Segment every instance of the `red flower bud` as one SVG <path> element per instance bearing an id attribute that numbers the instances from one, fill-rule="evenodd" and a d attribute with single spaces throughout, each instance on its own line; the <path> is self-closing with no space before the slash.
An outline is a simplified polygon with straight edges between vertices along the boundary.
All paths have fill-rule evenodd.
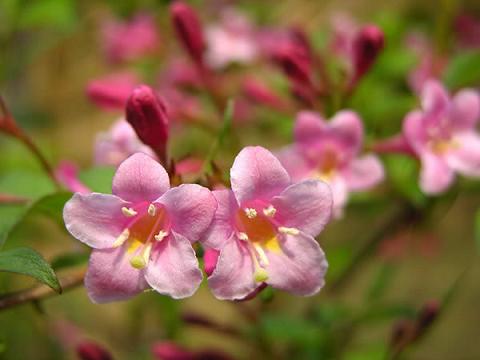
<path id="1" fill-rule="evenodd" d="M 160 343 L 155 344 L 152 348 L 152 352 L 155 357 L 160 360 L 194 360 L 196 355 L 192 352 L 185 350 L 174 343 L 165 341 Z"/>
<path id="2" fill-rule="evenodd" d="M 367 72 L 373 64 L 384 47 L 384 35 L 381 29 L 374 25 L 367 25 L 358 32 L 353 42 L 353 51 L 354 73 L 354 80 L 355 82 Z"/>
<path id="3" fill-rule="evenodd" d="M 202 27 L 199 19 L 195 11 L 191 7 L 180 1 L 175 1 L 171 6 L 170 10 L 174 27 L 178 37 L 184 47 L 196 64 L 201 65 L 203 64 L 203 53 L 205 49 L 205 44 Z"/>
<path id="4" fill-rule="evenodd" d="M 123 109 L 132 91 L 139 82 L 135 74 L 131 73 L 120 73 L 93 80 L 88 83 L 86 92 L 89 99 L 98 106 L 107 109 Z"/>
<path id="5" fill-rule="evenodd" d="M 264 84 L 261 82 L 252 78 L 247 78 L 243 83 L 243 91 L 246 96 L 253 101 L 260 104 L 268 106 L 275 109 L 282 110 L 286 109 L 286 105 L 283 100 Z"/>
<path id="6" fill-rule="evenodd" d="M 416 327 L 417 327 L 416 334 L 416 338 L 424 334 L 426 330 L 430 327 L 437 317 L 439 313 L 440 309 L 440 305 L 437 301 L 433 300 L 424 304 L 419 313 L 417 318 L 417 322 Z"/>
<path id="7" fill-rule="evenodd" d="M 105 349 L 96 343 L 86 341 L 79 344 L 76 348 L 76 352 L 80 360 L 113 360 L 112 355 Z"/>
<path id="8" fill-rule="evenodd" d="M 134 129 L 137 135 L 141 141 L 153 149 L 163 164 L 166 164 L 166 157 L 168 134 L 168 128 L 169 122 L 165 105 L 155 91 L 147 85 L 141 85 L 135 88 L 127 102 L 126 109 L 126 119 Z"/>
<path id="9" fill-rule="evenodd" d="M 292 82 L 306 86 L 311 87 L 311 62 L 308 56 L 305 52 L 303 48 L 293 43 L 289 43 L 284 45 L 279 49 L 278 49 L 274 55 L 274 61 L 280 66 L 283 71 Z"/>

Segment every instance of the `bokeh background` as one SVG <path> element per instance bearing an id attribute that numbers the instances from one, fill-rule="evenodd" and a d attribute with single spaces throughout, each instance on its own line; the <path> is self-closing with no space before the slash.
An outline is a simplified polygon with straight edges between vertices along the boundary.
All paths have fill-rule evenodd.
<path id="1" fill-rule="evenodd" d="M 285 293 L 268 291 L 250 302 L 235 303 L 216 301 L 205 285 L 191 298 L 179 302 L 150 292 L 127 302 L 102 305 L 90 304 L 83 286 L 38 303 L 28 304 L 0 312 L 0 359 L 76 359 L 75 344 L 80 339 L 92 339 L 106 348 L 118 359 L 152 359 L 151 345 L 166 340 L 172 340 L 189 349 L 219 349 L 240 359 L 384 359 L 395 326 L 402 319 L 412 317 L 426 302 L 449 300 L 430 329 L 403 357 L 410 359 L 480 359 L 478 335 L 480 293 L 479 278 L 480 227 L 474 225 L 480 202 L 480 182 L 462 179 L 448 194 L 433 200 L 427 199 L 416 187 L 418 168 L 414 161 L 403 156 L 384 156 L 389 179 L 374 191 L 353 197 L 342 219 L 332 222 L 319 239 L 331 265 L 326 283 L 338 277 L 375 230 L 383 225 L 405 201 L 421 211 L 428 205 L 428 215 L 402 227 L 402 231 L 383 240 L 378 249 L 337 290 L 326 289 L 313 298 L 298 298 Z M 113 169 L 92 166 L 94 140 L 98 133 L 107 130 L 123 113 L 102 111 L 88 100 L 85 90 L 90 80 L 125 69 L 134 69 L 142 74 L 144 81 L 153 83 L 167 60 L 184 54 L 174 36 L 169 17 L 167 1 L 1 0 L 0 5 L 0 91 L 18 122 L 26 130 L 54 164 L 67 159 L 80 165 L 82 180 L 96 189 L 108 191 Z M 359 112 L 365 121 L 368 141 L 393 135 L 400 129 L 404 114 L 419 104 L 406 79 L 420 60 L 406 45 L 408 34 L 421 32 L 450 63 L 441 77 L 453 91 L 465 86 L 480 87 L 480 51 L 478 47 L 462 47 L 455 29 L 456 18 L 463 13 L 480 20 L 480 3 L 476 1 L 372 1 L 368 0 L 336 1 L 228 1 L 259 26 L 299 25 L 308 33 L 316 49 L 328 56 L 326 45 L 332 34 L 332 18 L 340 13 L 349 15 L 359 23 L 375 23 L 385 31 L 386 48 L 355 94 L 345 105 Z M 141 9 L 154 16 L 161 39 L 157 51 L 136 62 L 112 65 L 105 60 L 100 33 L 103 21 L 112 16 L 127 18 Z M 290 142 L 294 113 L 282 113 L 258 107 L 248 122 L 235 125 L 218 159 L 219 166 L 227 171 L 236 153 L 245 145 L 256 144 L 275 149 Z M 0 140 L 0 191 L 36 199 L 55 189 L 29 152 L 17 140 L 1 135 Z M 86 254 L 88 250 L 65 232 L 60 222 L 39 214 L 28 217 L 10 233 L 4 249 L 32 246 L 52 263 L 65 254 Z M 204 158 L 215 135 L 196 127 L 178 126 L 173 129 L 170 145 L 174 159 L 189 155 Z M 271 82 L 281 94 L 289 97 L 285 79 L 272 65 L 255 65 L 227 70 L 235 80 L 249 73 L 261 76 Z M 17 275 L 0 273 L 0 293 L 8 293 L 35 285 L 33 280 Z M 189 1 L 199 12 L 204 24 L 217 21 L 223 1 Z M 241 336 L 186 323 L 180 318 L 194 313 L 228 328 L 235 327 Z M 0 229 L 9 229 L 22 209 L 22 205 L 0 205 Z M 62 273 L 74 272 L 86 264 L 80 255 L 77 265 L 61 269 Z"/>

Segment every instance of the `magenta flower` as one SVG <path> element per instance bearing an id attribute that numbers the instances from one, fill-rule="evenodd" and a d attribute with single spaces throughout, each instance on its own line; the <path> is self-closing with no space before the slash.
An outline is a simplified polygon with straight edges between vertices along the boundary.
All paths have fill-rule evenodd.
<path id="1" fill-rule="evenodd" d="M 436 194 L 445 191 L 452 183 L 455 177 L 455 172 L 468 176 L 480 177 L 480 135 L 474 130 L 480 115 L 480 97 L 474 90 L 466 89 L 458 92 L 451 100 L 447 91 L 439 82 L 431 80 L 427 82 L 423 89 L 421 97 L 422 109 L 411 112 L 404 118 L 403 133 L 406 140 L 421 161 L 420 187 L 426 194 Z"/>
<path id="2" fill-rule="evenodd" d="M 271 153 L 262 147 L 246 147 L 238 155 L 230 171 L 232 190 L 218 190 L 213 192 L 218 202 L 218 208 L 211 226 L 202 242 L 205 247 L 220 250 L 215 269 L 208 279 L 209 285 L 216 298 L 232 300 L 245 298 L 265 283 L 273 287 L 291 292 L 298 295 L 312 295 L 319 291 L 324 284 L 324 276 L 328 266 L 323 252 L 314 238 L 318 235 L 331 217 L 332 196 L 329 187 L 323 182 L 316 180 L 309 180 L 293 184 L 288 173 Z"/>
<path id="3" fill-rule="evenodd" d="M 300 180 L 309 178 L 320 179 L 328 183 L 332 189 L 335 215 L 339 217 L 351 191 L 359 191 L 368 189 L 377 184 L 384 178 L 383 168 L 378 158 L 372 154 L 359 156 L 363 139 L 363 125 L 357 114 L 351 111 L 342 111 L 336 114 L 330 122 L 326 122 L 319 114 L 308 111 L 298 113 L 294 131 L 295 143 L 291 146 L 285 148 L 277 154 L 280 160 L 294 180 Z"/>
<path id="4" fill-rule="evenodd" d="M 95 164 L 100 165 L 106 165 L 117 166 L 122 162 L 135 153 L 140 152 L 144 153 L 152 157 L 155 157 L 153 151 L 147 146 L 142 143 L 129 123 L 125 119 L 120 119 L 115 122 L 108 132 L 100 133 L 96 139 L 94 152 Z"/>
<path id="5" fill-rule="evenodd" d="M 216 209 L 216 200 L 208 189 L 194 184 L 186 184 L 170 189 L 168 174 L 160 164 L 145 154 L 138 153 L 131 156 L 120 165 L 113 180 L 112 190 L 113 195 L 94 193 L 86 195 L 77 193 L 65 204 L 64 217 L 66 227 L 73 236 L 93 248 L 85 283 L 89 296 L 93 302 L 101 303 L 129 298 L 150 287 L 162 294 L 168 295 L 174 298 L 190 297 L 196 290 L 203 278 L 191 243 L 196 242 L 210 224 Z"/>
<path id="6" fill-rule="evenodd" d="M 160 38 L 156 28 L 155 21 L 151 16 L 144 14 L 138 14 L 129 21 L 123 21 L 115 19 L 109 19 L 102 24 L 102 43 L 108 62 L 117 63 L 134 60 L 143 56 L 153 53 L 159 48 L 160 42 Z"/>

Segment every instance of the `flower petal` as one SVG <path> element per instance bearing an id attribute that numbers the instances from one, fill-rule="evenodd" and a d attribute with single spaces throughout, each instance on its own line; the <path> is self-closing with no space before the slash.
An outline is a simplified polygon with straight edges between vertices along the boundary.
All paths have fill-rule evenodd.
<path id="1" fill-rule="evenodd" d="M 428 80 L 425 84 L 422 90 L 421 95 L 422 108 L 429 113 L 435 113 L 437 114 L 446 111 L 449 105 L 449 95 L 447 91 L 441 83 L 435 80 Z"/>
<path id="2" fill-rule="evenodd" d="M 231 179 L 231 186 L 237 200 L 241 206 L 244 202 L 251 200 L 260 199 L 268 200 L 273 196 L 278 194 L 286 188 L 290 183 L 290 177 L 277 158 L 271 153 L 263 147 L 258 146 L 254 147 L 246 147 L 238 154 L 230 171 Z"/>
<path id="3" fill-rule="evenodd" d="M 136 153 L 128 158 L 120 164 L 113 179 L 112 193 L 123 199 L 133 202 L 154 201 L 169 189 L 169 177 L 162 165 L 147 155 L 142 153 Z"/>
<path id="4" fill-rule="evenodd" d="M 234 230 L 234 219 L 238 208 L 238 204 L 232 191 L 228 189 L 223 190 L 217 190 L 212 192 L 218 204 L 213 220 L 203 239 L 201 239 L 202 245 L 219 250 L 224 246 L 231 236 Z"/>
<path id="5" fill-rule="evenodd" d="M 295 145 L 291 145 L 283 148 L 276 152 L 275 155 L 287 171 L 291 177 L 292 181 L 297 181 L 307 179 L 315 169 L 315 164 L 307 160 Z"/>
<path id="6" fill-rule="evenodd" d="M 209 189 L 195 184 L 183 184 L 169 190 L 157 200 L 160 203 L 164 204 L 167 210 L 173 230 L 185 237 L 192 242 L 198 241 L 200 237 L 207 229 L 211 223 L 217 207 L 217 203 L 214 196 Z"/>
<path id="7" fill-rule="evenodd" d="M 332 135 L 339 139 L 343 146 L 352 154 L 356 154 L 361 148 L 363 140 L 363 125 L 361 119 L 354 111 L 345 110 L 337 113 L 331 120 L 330 124 Z"/>
<path id="8" fill-rule="evenodd" d="M 465 89 L 458 92 L 454 97 L 452 101 L 452 106 L 450 116 L 452 119 L 452 124 L 456 129 L 467 130 L 473 129 L 480 117 L 480 97 L 478 93 L 474 90 L 469 89 Z"/>
<path id="9" fill-rule="evenodd" d="M 266 268 L 268 275 L 267 283 L 273 287 L 290 292 L 297 295 L 306 296 L 314 295 L 322 288 L 325 282 L 324 279 L 328 264 L 324 254 L 317 242 L 310 236 L 301 232 L 297 235 L 286 235 L 280 237 L 279 242 L 282 249 L 282 253 L 271 252 L 267 252 L 267 256 L 269 260 L 269 264 Z"/>
<path id="10" fill-rule="evenodd" d="M 343 211 L 349 197 L 349 193 L 347 185 L 346 180 L 343 176 L 337 175 L 332 178 L 328 183 L 331 189 L 333 198 L 333 216 L 336 220 L 343 216 Z"/>
<path id="11" fill-rule="evenodd" d="M 353 191 L 359 191 L 368 189 L 376 185 L 384 179 L 384 169 L 378 157 L 372 154 L 369 154 L 353 160 L 345 175 L 348 188 Z"/>
<path id="12" fill-rule="evenodd" d="M 244 298 L 254 291 L 260 284 L 256 283 L 253 276 L 254 272 L 254 266 L 250 251 L 248 250 L 247 245 L 244 241 L 239 240 L 233 235 L 220 253 L 215 270 L 208 280 L 209 287 L 216 298 L 222 300 L 239 300 Z"/>
<path id="13" fill-rule="evenodd" d="M 153 247 L 151 259 L 145 271 L 145 277 L 149 285 L 155 290 L 161 294 L 168 295 L 175 299 L 184 298 L 193 295 L 201 283 L 203 276 L 198 264 L 197 258 L 189 240 L 182 235 L 172 232 L 172 234 Z"/>
<path id="14" fill-rule="evenodd" d="M 318 138 L 323 135 L 326 130 L 328 125 L 325 120 L 318 113 L 311 111 L 302 111 L 297 114 L 295 122 L 294 133 L 295 141 L 301 145 L 307 145 L 313 142 L 318 141 Z"/>
<path id="15" fill-rule="evenodd" d="M 122 215 L 121 208 L 129 204 L 116 196 L 112 195 L 95 193 L 87 194 L 76 193 L 66 204 L 64 208 L 63 214 L 65 225 L 68 231 L 77 239 L 91 247 L 99 249 L 112 247 L 114 242 L 124 229 L 125 220 Z"/>
<path id="16" fill-rule="evenodd" d="M 450 186 L 454 179 L 454 173 L 447 164 L 446 160 L 434 154 L 427 152 L 421 155 L 421 159 L 420 188 L 427 194 L 437 194 L 443 192 Z"/>
<path id="17" fill-rule="evenodd" d="M 403 122 L 403 132 L 405 139 L 412 148 L 417 154 L 423 151 L 427 140 L 424 128 L 424 116 L 421 111 L 413 111 L 407 114 Z"/>
<path id="18" fill-rule="evenodd" d="M 460 144 L 458 148 L 447 153 L 446 160 L 449 166 L 454 170 L 466 176 L 480 177 L 480 136 L 473 132 L 466 132 L 462 134 L 457 134 L 454 140 Z"/>
<path id="19" fill-rule="evenodd" d="M 103 303 L 128 299 L 148 288 L 147 284 L 144 277 L 144 271 L 138 270 L 132 267 L 129 262 L 129 258 L 124 247 L 107 249 L 93 250 L 90 258 L 88 270 L 85 279 L 85 285 L 90 299 L 95 303 Z"/>
<path id="20" fill-rule="evenodd" d="M 276 210 L 275 217 L 275 221 L 282 225 L 282 226 L 296 228 L 314 237 L 318 235 L 331 218 L 332 206 L 332 193 L 330 187 L 324 182 L 317 180 L 307 180 L 294 184 L 285 189 L 280 195 L 273 198 L 272 203 Z"/>

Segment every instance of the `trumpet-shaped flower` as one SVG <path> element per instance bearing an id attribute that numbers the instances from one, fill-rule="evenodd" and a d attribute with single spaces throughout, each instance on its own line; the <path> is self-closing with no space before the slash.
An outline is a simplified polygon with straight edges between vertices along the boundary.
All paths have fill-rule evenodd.
<path id="1" fill-rule="evenodd" d="M 480 96 L 473 90 L 466 89 L 459 92 L 451 99 L 447 91 L 439 82 L 431 80 L 424 85 L 421 97 L 422 109 L 409 113 L 404 120 L 403 133 L 406 140 L 421 161 L 420 187 L 425 193 L 436 194 L 444 191 L 451 185 L 457 172 L 466 176 L 480 177 L 480 135 L 474 130 L 480 115 Z"/>
<path id="2" fill-rule="evenodd" d="M 211 226 L 202 243 L 208 248 L 221 250 L 215 268 L 208 279 L 209 286 L 216 297 L 220 299 L 243 299 L 265 283 L 273 287 L 291 292 L 298 295 L 312 295 L 319 291 L 324 284 L 324 276 L 328 266 L 323 252 L 314 237 L 318 235 L 330 219 L 332 202 L 331 191 L 326 183 L 316 180 L 309 180 L 297 183 L 292 183 L 289 175 L 275 156 L 262 147 L 247 147 L 242 150 L 236 158 L 230 173 L 232 190 L 219 190 L 212 192 L 218 201 L 218 208 Z"/>
<path id="3" fill-rule="evenodd" d="M 336 114 L 330 122 L 326 122 L 321 116 L 314 112 L 304 111 L 298 114 L 294 131 L 295 143 L 291 146 L 284 148 L 277 155 L 294 180 L 300 180 L 309 178 L 320 179 L 328 183 L 332 189 L 335 215 L 340 217 L 343 208 L 347 201 L 349 192 L 365 190 L 370 188 L 380 182 L 384 176 L 383 168 L 378 158 L 371 154 L 359 156 L 363 139 L 363 128 L 361 120 L 353 111 L 342 111 Z"/>
<path id="4" fill-rule="evenodd" d="M 189 297 L 193 294 L 203 278 L 191 244 L 199 239 L 211 223 L 216 207 L 216 200 L 208 189 L 194 184 L 186 184 L 170 189 L 168 174 L 160 164 L 142 152 L 131 156 L 120 165 L 114 177 L 112 188 L 113 195 L 93 193 L 87 195 L 76 193 L 67 203 L 64 209 L 64 218 L 67 229 L 74 237 L 93 248 L 85 281 L 86 288 L 92 301 L 99 303 L 127 299 L 150 287 L 162 294 L 177 298 Z"/>

